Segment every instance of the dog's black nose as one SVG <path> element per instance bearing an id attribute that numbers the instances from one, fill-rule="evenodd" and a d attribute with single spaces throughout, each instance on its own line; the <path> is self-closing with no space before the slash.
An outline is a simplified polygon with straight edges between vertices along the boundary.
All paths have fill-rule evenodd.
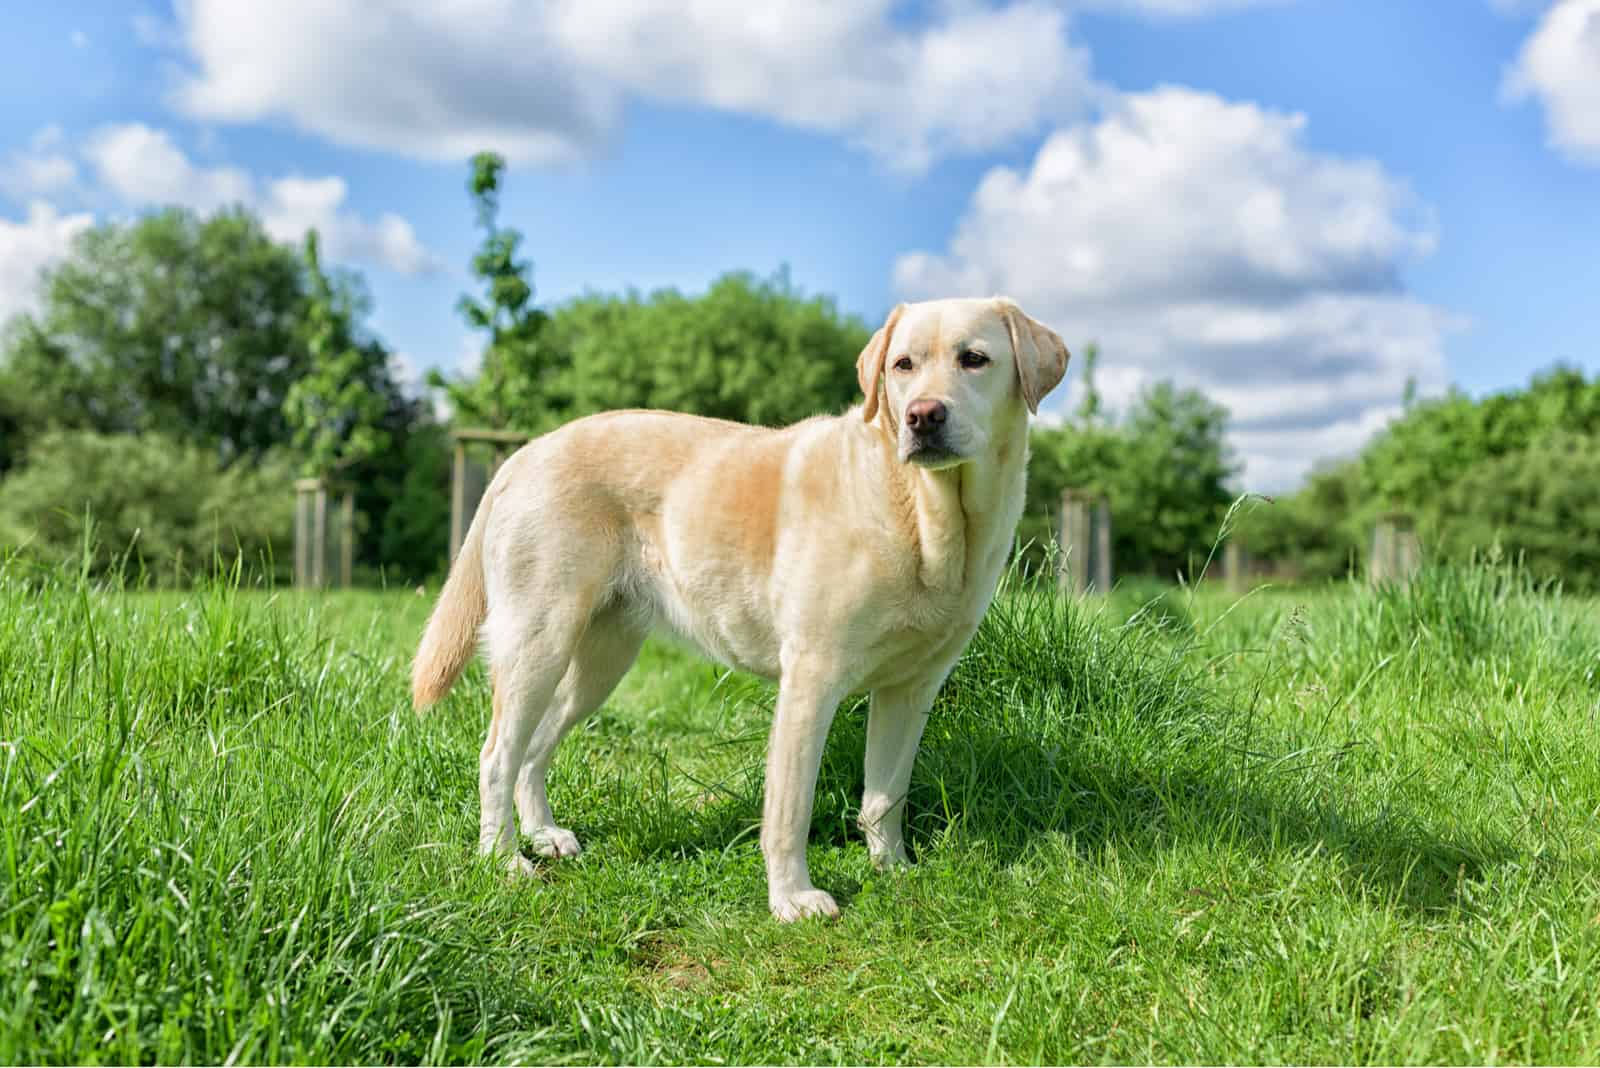
<path id="1" fill-rule="evenodd" d="M 932 399 L 920 399 L 910 403 L 906 409 L 905 419 L 907 427 L 915 434 L 924 436 L 937 432 L 946 421 L 948 412 L 943 402 Z"/>

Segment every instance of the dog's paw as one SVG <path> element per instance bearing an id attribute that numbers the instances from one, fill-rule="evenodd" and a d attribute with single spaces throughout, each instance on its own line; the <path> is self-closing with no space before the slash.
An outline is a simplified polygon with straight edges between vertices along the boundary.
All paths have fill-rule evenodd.
<path id="1" fill-rule="evenodd" d="M 505 868 L 508 875 L 512 878 L 517 880 L 534 878 L 537 873 L 536 867 L 530 859 L 518 852 L 513 852 L 505 858 Z"/>
<path id="2" fill-rule="evenodd" d="M 552 858 L 568 858 L 580 856 L 582 850 L 579 841 L 572 832 L 558 826 L 550 825 L 536 829 L 529 834 L 533 850 L 541 856 Z"/>
<path id="3" fill-rule="evenodd" d="M 812 888 L 789 894 L 771 897 L 769 901 L 771 912 L 779 922 L 787 923 L 811 917 L 838 918 L 839 909 L 832 896 L 824 891 Z"/>
<path id="4" fill-rule="evenodd" d="M 872 854 L 871 861 L 874 867 L 880 871 L 888 872 L 907 869 L 911 867 L 911 861 L 906 852 L 903 845 L 898 845 L 894 849 Z"/>

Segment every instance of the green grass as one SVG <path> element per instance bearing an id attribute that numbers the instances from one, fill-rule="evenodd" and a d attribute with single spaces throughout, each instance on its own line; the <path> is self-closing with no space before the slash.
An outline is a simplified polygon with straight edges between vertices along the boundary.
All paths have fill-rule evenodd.
<path id="1" fill-rule="evenodd" d="M 188 594 L 113 593 L 10 568 L 0 582 L 0 1061 L 1191 1062 L 1595 1062 L 1600 1056 L 1600 629 L 1595 611 L 1501 569 L 1428 571 L 1409 590 L 1166 594 L 1157 613 L 1115 598 L 1075 605 L 1026 589 L 1004 593 L 935 708 L 914 779 L 908 822 L 916 869 L 878 875 L 853 827 L 865 730 L 859 702 L 842 708 L 826 751 L 812 835 L 812 876 L 845 906 L 842 921 L 779 926 L 768 918 L 755 829 L 770 689 L 653 644 L 610 703 L 563 747 L 550 784 L 555 810 L 588 850 L 517 885 L 474 856 L 477 755 L 489 700 L 479 669 L 426 719 L 406 707 L 406 663 L 430 602 L 412 593 L 270 594 L 219 586 Z"/>

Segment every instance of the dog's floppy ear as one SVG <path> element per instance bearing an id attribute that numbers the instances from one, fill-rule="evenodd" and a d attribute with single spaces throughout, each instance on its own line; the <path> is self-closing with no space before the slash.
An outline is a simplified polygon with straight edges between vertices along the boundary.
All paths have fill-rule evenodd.
<path id="1" fill-rule="evenodd" d="M 1009 333 L 1023 397 L 1030 414 L 1036 414 L 1040 401 L 1054 389 L 1064 377 L 1070 354 L 1059 335 L 1023 312 L 1014 302 L 1006 298 L 996 298 Z"/>
<path id="2" fill-rule="evenodd" d="M 876 416 L 879 406 L 879 381 L 883 373 L 890 340 L 894 329 L 905 308 L 903 302 L 891 310 L 883 326 L 876 331 L 857 359 L 858 383 L 866 400 L 863 409 L 863 420 L 870 423 Z"/>

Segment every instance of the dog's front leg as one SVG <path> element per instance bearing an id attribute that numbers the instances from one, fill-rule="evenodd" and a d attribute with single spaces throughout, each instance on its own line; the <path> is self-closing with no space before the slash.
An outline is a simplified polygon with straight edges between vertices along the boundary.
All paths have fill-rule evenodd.
<path id="1" fill-rule="evenodd" d="M 811 916 L 838 916 L 838 907 L 830 895 L 812 886 L 805 854 L 817 776 L 826 736 L 842 693 L 830 673 L 818 665 L 786 664 L 782 675 L 776 712 L 769 740 L 761 841 L 767 872 L 770 910 L 779 921 L 788 922 Z"/>
<path id="2" fill-rule="evenodd" d="M 866 742 L 864 787 L 859 824 L 866 837 L 872 862 L 882 870 L 909 865 L 903 842 L 903 818 L 910 777 L 928 713 L 943 677 L 942 672 L 934 681 L 910 687 L 876 691 L 871 695 Z"/>

